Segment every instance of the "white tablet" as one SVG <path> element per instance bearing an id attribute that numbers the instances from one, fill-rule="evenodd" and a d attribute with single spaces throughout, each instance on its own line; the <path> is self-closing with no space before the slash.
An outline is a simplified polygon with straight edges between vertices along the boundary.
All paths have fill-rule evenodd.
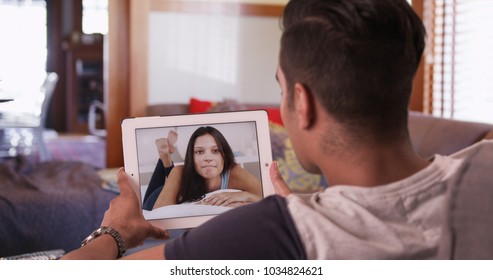
<path id="1" fill-rule="evenodd" d="M 192 228 L 197 226 L 217 215 L 273 194 L 274 190 L 269 177 L 269 167 L 272 161 L 272 155 L 267 114 L 264 110 L 167 116 L 131 118 L 123 120 L 122 127 L 124 162 L 125 171 L 133 179 L 137 194 L 142 205 L 144 217 L 152 223 L 167 229 Z"/>

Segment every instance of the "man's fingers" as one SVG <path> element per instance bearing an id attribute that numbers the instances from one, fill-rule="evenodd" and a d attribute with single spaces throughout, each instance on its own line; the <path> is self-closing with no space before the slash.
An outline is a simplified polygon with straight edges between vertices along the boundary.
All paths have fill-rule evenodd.
<path id="1" fill-rule="evenodd" d="M 168 231 L 158 227 L 150 224 L 150 237 L 155 239 L 162 240 L 169 239 L 170 235 Z"/>
<path id="2" fill-rule="evenodd" d="M 292 192 L 287 185 L 281 175 L 278 168 L 278 161 L 273 161 L 270 167 L 270 175 L 271 181 L 274 187 L 275 192 L 279 195 L 284 197 L 288 195 Z"/>

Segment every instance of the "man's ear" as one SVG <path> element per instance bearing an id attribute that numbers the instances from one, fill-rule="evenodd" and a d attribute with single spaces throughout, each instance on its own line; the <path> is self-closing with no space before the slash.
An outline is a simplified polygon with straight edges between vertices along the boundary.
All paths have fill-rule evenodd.
<path id="1" fill-rule="evenodd" d="M 315 120 L 315 114 L 314 97 L 313 95 L 306 86 L 300 83 L 296 83 L 294 87 L 294 102 L 296 114 L 298 120 L 298 124 L 300 129 L 306 129 L 310 128 L 313 124 Z"/>

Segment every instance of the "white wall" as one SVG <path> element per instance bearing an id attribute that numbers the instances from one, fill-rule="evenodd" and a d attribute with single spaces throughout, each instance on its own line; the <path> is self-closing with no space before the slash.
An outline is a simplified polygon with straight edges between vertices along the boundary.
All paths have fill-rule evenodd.
<path id="1" fill-rule="evenodd" d="M 218 101 L 228 98 L 235 99 L 242 102 L 278 104 L 280 99 L 280 90 L 274 78 L 278 61 L 279 42 L 281 35 L 279 18 L 269 17 L 243 16 L 242 17 L 163 12 L 151 12 L 149 19 L 149 87 L 148 104 L 172 103 L 174 102 L 187 103 L 191 97 Z M 251 0 L 239 2 L 252 3 L 269 3 L 282 4 L 287 1 L 256 1 Z"/>

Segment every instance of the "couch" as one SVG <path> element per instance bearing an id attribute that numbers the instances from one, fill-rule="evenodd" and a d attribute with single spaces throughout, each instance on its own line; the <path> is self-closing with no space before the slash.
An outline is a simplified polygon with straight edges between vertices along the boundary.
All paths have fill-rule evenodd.
<path id="1" fill-rule="evenodd" d="M 58 161 L 54 160 L 37 163 L 23 156 L 19 156 L 3 161 L 0 165 L 0 258 L 41 251 L 56 250 L 70 251 L 80 246 L 80 242 L 99 226 L 110 201 L 117 195 L 113 192 L 107 191 L 102 188 L 102 182 L 95 168 L 87 163 L 72 161 Z"/>
<path id="2" fill-rule="evenodd" d="M 0 257 L 45 250 L 61 249 L 68 251 L 78 247 L 81 240 L 98 227 L 110 200 L 115 197 L 114 193 L 102 190 L 100 178 L 92 166 L 83 163 L 51 161 L 39 164 L 31 164 L 20 157 L 0 164 Z M 493 224 L 488 213 L 493 213 L 493 185 L 482 182 L 473 184 L 470 188 L 451 191 L 450 217 L 445 227 L 447 228 L 440 254 L 441 258 L 493 258 Z M 493 125 L 442 119 L 411 111 L 409 121 L 410 134 L 418 153 L 424 157 L 429 157 L 436 153 L 443 154 L 451 154 L 484 139 L 493 139 Z M 282 174 L 292 189 L 299 193 L 316 191 L 327 187 L 328 183 L 320 176 L 305 173 L 297 161 L 285 131 L 276 105 L 268 105 L 256 104 L 244 105 L 229 101 L 215 104 L 197 101 L 200 106 L 195 106 L 194 110 L 221 111 L 255 108 L 267 108 L 271 119 L 271 139 L 274 159 L 279 161 Z M 155 115 L 186 114 L 190 113 L 190 104 L 149 105 L 148 114 Z M 487 153 L 482 158 L 485 168 L 492 167 Z M 470 221 L 480 220 L 473 226 L 465 226 L 464 219 Z M 473 208 L 467 207 L 471 202 L 478 201 Z M 489 250 L 474 250 L 478 245 Z M 476 239 L 475 247 L 466 246 Z M 483 239 L 475 238 L 479 230 Z M 474 176 L 466 179 L 474 183 Z"/>
<path id="3" fill-rule="evenodd" d="M 410 112 L 409 117 L 409 129 L 412 142 L 417 153 L 426 158 L 428 158 L 436 154 L 449 155 L 465 148 L 483 139 L 493 139 L 493 124 L 489 124 L 454 120 L 435 117 L 417 112 Z"/>

